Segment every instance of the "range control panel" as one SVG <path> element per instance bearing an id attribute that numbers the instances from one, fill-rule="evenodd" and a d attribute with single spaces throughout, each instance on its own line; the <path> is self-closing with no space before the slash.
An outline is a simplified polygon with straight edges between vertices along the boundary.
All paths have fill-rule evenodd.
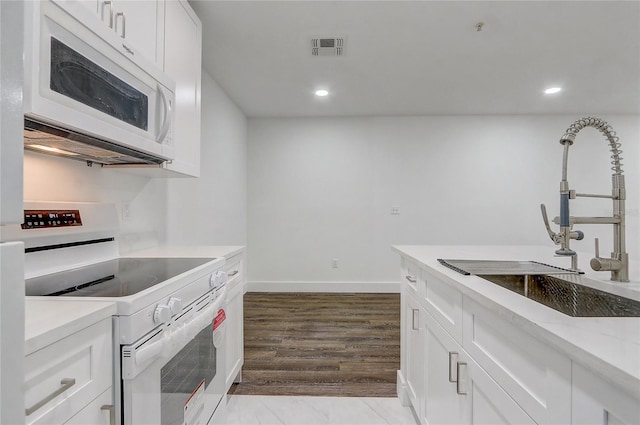
<path id="1" fill-rule="evenodd" d="M 24 210 L 24 223 L 21 225 L 22 229 L 49 228 L 58 227 L 81 226 L 82 222 L 80 215 L 79 210 Z"/>

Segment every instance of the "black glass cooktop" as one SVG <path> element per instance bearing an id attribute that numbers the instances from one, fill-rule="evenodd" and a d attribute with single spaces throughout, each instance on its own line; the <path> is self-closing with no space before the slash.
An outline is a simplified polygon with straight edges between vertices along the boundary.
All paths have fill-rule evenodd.
<path id="1" fill-rule="evenodd" d="M 89 297 L 121 297 L 135 294 L 213 260 L 213 258 L 119 258 L 78 268 L 37 277 L 26 280 L 26 296 L 66 296 Z"/>

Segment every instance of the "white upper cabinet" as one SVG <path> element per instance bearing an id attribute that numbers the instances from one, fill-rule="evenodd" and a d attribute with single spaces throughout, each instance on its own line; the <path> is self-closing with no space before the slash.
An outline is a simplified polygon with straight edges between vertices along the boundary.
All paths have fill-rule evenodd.
<path id="1" fill-rule="evenodd" d="M 122 39 L 148 60 L 157 64 L 159 60 L 158 40 L 162 23 L 164 1 L 118 0 L 114 2 L 114 20 L 113 29 Z"/>
<path id="2" fill-rule="evenodd" d="M 116 33 L 122 40 L 125 46 L 136 51 L 132 55 L 140 54 L 147 60 L 157 64 L 162 60 L 159 39 L 161 35 L 164 18 L 164 0 L 67 0 L 70 2 L 89 10 L 103 25 Z"/>
<path id="3" fill-rule="evenodd" d="M 202 28 L 200 20 L 185 0 L 166 0 L 165 5 L 164 42 L 164 72 L 176 82 L 176 98 L 174 108 L 173 140 L 175 152 L 175 158 L 173 162 L 167 165 L 167 169 L 184 175 L 198 177 L 200 173 L 201 123 L 201 78 Z"/>

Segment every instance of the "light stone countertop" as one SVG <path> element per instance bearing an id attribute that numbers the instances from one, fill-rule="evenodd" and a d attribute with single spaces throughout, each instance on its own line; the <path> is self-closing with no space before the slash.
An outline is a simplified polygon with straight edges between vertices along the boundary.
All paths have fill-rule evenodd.
<path id="1" fill-rule="evenodd" d="M 25 356 L 30 354 L 77 332 L 115 314 L 116 310 L 116 304 L 112 302 L 90 301 L 70 301 L 25 297 Z"/>
<path id="2" fill-rule="evenodd" d="M 466 276 L 441 265 L 436 259 L 508 260 L 537 261 L 561 267 L 569 267 L 569 259 L 553 257 L 554 247 L 516 246 L 393 246 L 395 251 L 423 265 L 438 278 L 450 284 L 497 314 L 502 318 L 523 329 L 533 336 L 547 343 L 573 360 L 640 399 L 640 318 L 606 317 L 589 318 L 568 316 L 476 276 Z M 640 301 L 639 282 L 623 283 L 607 281 L 610 272 L 592 272 L 586 271 L 584 282 L 594 288 L 615 293 Z"/>

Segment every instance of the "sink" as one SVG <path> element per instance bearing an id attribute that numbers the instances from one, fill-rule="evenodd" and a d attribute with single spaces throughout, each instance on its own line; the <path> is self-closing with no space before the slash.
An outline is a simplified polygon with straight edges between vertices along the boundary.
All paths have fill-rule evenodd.
<path id="1" fill-rule="evenodd" d="M 567 279 L 560 276 L 523 274 L 501 275 L 482 274 L 477 276 L 482 278 L 572 317 L 640 317 L 640 301 L 635 300 L 599 290 L 567 280 L 568 279 L 574 280 L 575 276 L 568 275 Z"/>

